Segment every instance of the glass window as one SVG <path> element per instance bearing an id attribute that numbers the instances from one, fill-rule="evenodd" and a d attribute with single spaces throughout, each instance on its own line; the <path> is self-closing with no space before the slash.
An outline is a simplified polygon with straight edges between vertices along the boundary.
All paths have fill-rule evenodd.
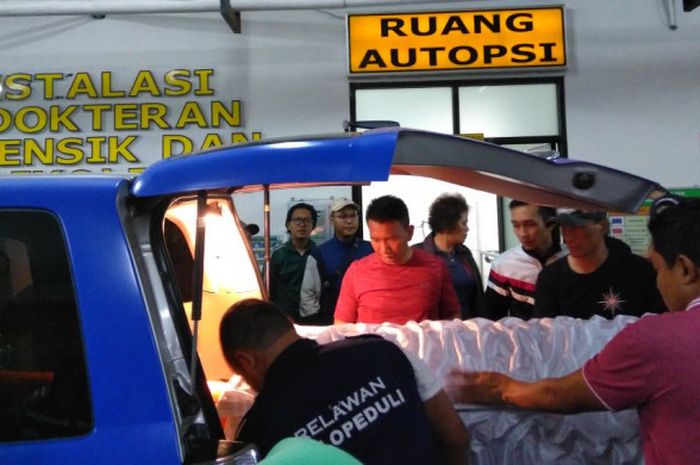
<path id="1" fill-rule="evenodd" d="M 559 119 L 555 84 L 520 84 L 516 85 L 492 85 L 459 87 L 460 134 L 481 133 L 487 138 L 506 137 L 551 136 L 559 135 L 558 123 Z"/>
<path id="2" fill-rule="evenodd" d="M 48 213 L 32 211 L 2 211 L 0 215 L 0 441 L 13 441 L 73 436 L 84 434 L 92 428 L 92 424 L 83 345 L 76 303 L 63 235 L 55 218 Z"/>
<path id="3" fill-rule="evenodd" d="M 358 89 L 355 94 L 356 102 L 356 117 L 357 121 L 368 120 L 391 120 L 396 121 L 403 127 L 453 134 L 451 91 L 450 87 L 427 87 L 425 88 L 366 89 Z"/>

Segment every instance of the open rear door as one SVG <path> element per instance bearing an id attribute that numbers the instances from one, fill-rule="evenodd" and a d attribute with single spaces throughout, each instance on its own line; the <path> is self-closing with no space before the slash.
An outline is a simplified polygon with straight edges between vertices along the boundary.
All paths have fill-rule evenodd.
<path id="1" fill-rule="evenodd" d="M 131 187 L 131 195 L 143 197 L 210 190 L 224 190 L 235 187 L 253 189 L 299 186 L 364 183 L 387 180 L 389 173 L 419 175 L 544 205 L 636 212 L 646 198 L 660 196 L 665 191 L 655 182 L 601 165 L 567 159 L 549 160 L 485 142 L 454 136 L 400 128 L 387 128 L 353 134 L 266 141 L 219 148 L 197 154 L 175 157 L 156 163 L 135 179 Z"/>

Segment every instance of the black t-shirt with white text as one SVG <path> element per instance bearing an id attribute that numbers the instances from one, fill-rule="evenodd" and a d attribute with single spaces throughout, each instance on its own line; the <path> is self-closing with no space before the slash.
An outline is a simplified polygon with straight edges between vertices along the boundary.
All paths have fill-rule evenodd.
<path id="1" fill-rule="evenodd" d="M 314 341 L 302 339 L 293 343 L 278 356 L 270 367 L 265 378 L 265 384 L 240 426 L 237 440 L 256 444 L 264 457 L 279 440 L 293 436 L 304 436 L 336 446 L 350 453 L 366 465 L 400 464 L 405 465 L 438 465 L 442 461 L 434 433 L 427 418 L 424 402 L 420 399 L 412 364 L 395 344 L 380 337 L 364 335 L 320 345 Z"/>

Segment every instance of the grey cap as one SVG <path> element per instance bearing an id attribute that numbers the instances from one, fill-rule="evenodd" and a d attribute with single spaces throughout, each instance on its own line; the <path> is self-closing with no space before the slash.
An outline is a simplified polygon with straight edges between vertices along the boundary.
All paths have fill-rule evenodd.
<path id="1" fill-rule="evenodd" d="M 576 227 L 585 225 L 589 221 L 597 222 L 604 220 L 607 216 L 606 211 L 586 211 L 577 209 L 565 208 L 557 209 L 557 214 L 554 220 L 557 224 L 568 226 L 572 226 Z"/>

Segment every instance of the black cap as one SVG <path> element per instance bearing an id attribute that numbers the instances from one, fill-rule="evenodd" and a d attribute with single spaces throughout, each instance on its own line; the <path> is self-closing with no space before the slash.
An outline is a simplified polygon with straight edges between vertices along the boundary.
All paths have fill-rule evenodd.
<path id="1" fill-rule="evenodd" d="M 568 226 L 572 226 L 576 227 L 585 225 L 589 221 L 597 222 L 604 220 L 607 216 L 606 211 L 586 211 L 577 209 L 561 208 L 557 210 L 557 214 L 554 220 L 557 224 Z"/>
<path id="2" fill-rule="evenodd" d="M 253 223 L 250 224 L 242 223 L 244 231 L 248 233 L 251 237 L 258 233 L 260 229 L 258 225 Z"/>

